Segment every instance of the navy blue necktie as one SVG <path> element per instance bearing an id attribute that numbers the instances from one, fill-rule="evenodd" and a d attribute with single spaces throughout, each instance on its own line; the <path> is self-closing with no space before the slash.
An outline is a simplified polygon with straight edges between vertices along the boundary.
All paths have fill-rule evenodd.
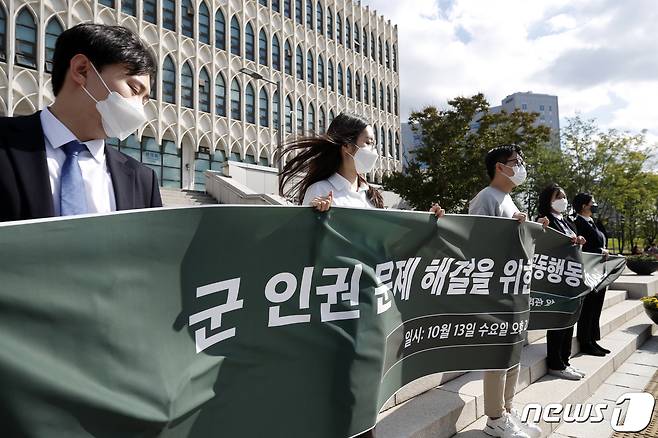
<path id="1" fill-rule="evenodd" d="M 61 175 L 60 198 L 60 216 L 65 216 L 83 214 L 88 213 L 84 182 L 79 164 L 79 153 L 87 149 L 86 145 L 76 140 L 74 140 L 62 146 L 62 150 L 66 153 L 66 159 L 63 165 Z"/>

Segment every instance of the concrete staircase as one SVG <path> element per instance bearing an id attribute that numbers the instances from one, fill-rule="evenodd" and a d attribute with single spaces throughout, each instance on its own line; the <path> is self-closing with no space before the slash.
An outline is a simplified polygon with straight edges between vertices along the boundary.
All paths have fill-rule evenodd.
<path id="1" fill-rule="evenodd" d="M 640 300 L 630 298 L 628 291 L 615 286 L 607 291 L 600 322 L 602 339 L 599 343 L 612 352 L 604 357 L 578 356 L 571 360 L 572 365 L 586 372 L 587 376 L 579 381 L 567 381 L 547 375 L 545 331 L 528 332 L 528 343 L 522 351 L 521 367 L 515 400 L 516 408 L 522 412 L 526 403 L 540 403 L 543 407 L 550 403 L 583 403 L 592 397 L 605 381 L 624 366 L 624 362 L 655 334 L 655 327 L 644 313 Z M 402 388 L 380 413 L 375 435 L 379 438 L 445 438 L 453 436 L 457 438 L 479 438 L 488 437 L 482 431 L 485 424 L 482 377 L 481 372 L 435 374 L 417 380 Z M 658 284 L 658 277 L 633 278 L 633 282 L 645 282 L 644 296 Z M 555 432 L 562 423 L 540 423 L 545 437 Z M 579 352 L 579 346 L 574 334 L 572 350 L 574 356 Z M 622 276 L 618 284 L 627 284 L 630 278 Z M 633 298 L 639 297 L 642 293 L 633 291 Z"/>
<path id="2" fill-rule="evenodd" d="M 160 191 L 164 207 L 189 206 L 212 204 L 217 204 L 217 201 L 211 196 L 204 192 L 192 191 L 161 187 Z"/>

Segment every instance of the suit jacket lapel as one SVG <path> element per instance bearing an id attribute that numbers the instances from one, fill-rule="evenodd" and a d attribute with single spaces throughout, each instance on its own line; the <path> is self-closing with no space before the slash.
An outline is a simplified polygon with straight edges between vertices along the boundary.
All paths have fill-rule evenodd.
<path id="1" fill-rule="evenodd" d="M 40 119 L 40 111 L 24 119 L 25 123 L 16 127 L 10 135 L 8 152 L 13 156 L 14 166 L 19 185 L 23 189 L 29 217 L 31 218 L 50 217 L 54 216 L 53 200 L 46 157 L 45 144 L 43 130 Z"/>
<path id="2" fill-rule="evenodd" d="M 105 150 L 108 168 L 110 172 L 114 191 L 117 210 L 126 210 L 135 208 L 135 169 L 131 168 L 127 163 L 127 158 L 113 147 L 106 145 Z"/>

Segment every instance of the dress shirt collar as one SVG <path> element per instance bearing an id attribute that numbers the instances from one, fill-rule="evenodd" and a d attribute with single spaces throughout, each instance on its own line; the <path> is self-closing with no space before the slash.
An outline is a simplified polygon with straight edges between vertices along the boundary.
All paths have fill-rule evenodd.
<path id="1" fill-rule="evenodd" d="M 44 135 L 52 147 L 57 149 L 69 142 L 77 139 L 75 135 L 59 120 L 52 114 L 48 108 L 45 108 L 41 111 L 40 118 Z M 82 143 L 86 145 L 93 158 L 100 163 L 104 157 L 104 139 L 96 139 L 87 141 Z"/>
<path id="2" fill-rule="evenodd" d="M 338 173 L 334 173 L 328 180 L 333 186 L 337 191 L 351 191 L 352 187 L 351 183 L 348 180 Z M 357 191 L 367 191 L 369 188 L 368 184 L 361 183 Z"/>

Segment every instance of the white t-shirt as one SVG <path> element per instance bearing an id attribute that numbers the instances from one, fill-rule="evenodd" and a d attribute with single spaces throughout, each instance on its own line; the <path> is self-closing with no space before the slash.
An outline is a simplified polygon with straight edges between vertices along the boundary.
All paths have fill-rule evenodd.
<path id="1" fill-rule="evenodd" d="M 327 179 L 316 182 L 309 186 L 304 195 L 302 205 L 310 205 L 313 199 L 317 197 L 324 197 L 328 196 L 329 192 L 333 190 L 333 201 L 332 206 L 341 207 L 364 208 L 374 208 L 367 197 L 367 193 L 369 186 L 362 182 L 357 191 L 353 191 L 351 183 L 340 174 L 336 173 Z"/>
<path id="2" fill-rule="evenodd" d="M 490 216 L 512 218 L 514 214 L 520 212 L 509 194 L 493 187 L 489 186 L 479 192 L 469 203 L 469 214 L 476 215 Z"/>

